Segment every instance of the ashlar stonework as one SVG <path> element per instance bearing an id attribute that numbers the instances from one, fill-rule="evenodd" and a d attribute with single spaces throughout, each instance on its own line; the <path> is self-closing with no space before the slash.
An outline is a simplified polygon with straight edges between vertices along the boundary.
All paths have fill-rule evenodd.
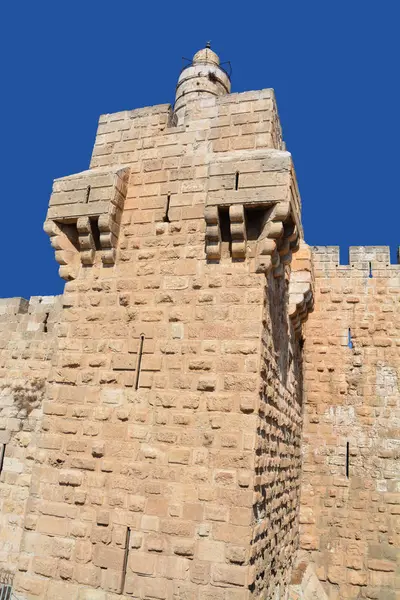
<path id="1" fill-rule="evenodd" d="M 349 265 L 341 266 L 336 247 L 309 248 L 303 238 L 300 198 L 292 159 L 283 142 L 273 89 L 230 94 L 230 78 L 208 46 L 180 73 L 175 107 L 161 105 L 101 116 L 89 170 L 55 180 L 45 224 L 65 286 L 63 296 L 0 299 L 0 576 L 18 600 L 280 600 L 399 599 L 399 335 L 400 265 L 391 265 L 387 248 L 351 248 Z"/>

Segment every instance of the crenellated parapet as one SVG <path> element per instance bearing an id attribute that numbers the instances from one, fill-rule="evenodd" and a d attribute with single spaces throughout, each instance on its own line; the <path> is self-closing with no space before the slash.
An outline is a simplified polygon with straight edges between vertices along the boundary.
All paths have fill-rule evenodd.
<path id="1" fill-rule="evenodd" d="M 341 252 L 340 246 L 311 246 L 316 277 L 324 277 L 332 275 L 342 278 L 350 277 L 355 278 L 365 278 L 398 276 L 400 272 L 399 251 L 397 254 L 397 262 L 393 263 L 391 259 L 390 250 L 390 246 L 350 246 L 348 250 Z"/>
<path id="2" fill-rule="evenodd" d="M 122 212 L 126 196 L 129 171 L 127 167 L 117 168 L 93 169 L 55 180 L 45 223 L 44 229 L 51 239 L 51 243 L 56 252 L 56 259 L 60 266 L 59 273 L 61 277 L 67 280 L 75 279 L 80 264 L 87 266 L 93 265 L 96 259 L 96 251 L 100 252 L 101 260 L 104 265 L 112 265 L 115 261 L 115 250 L 119 234 Z"/>
<path id="3" fill-rule="evenodd" d="M 285 266 L 290 264 L 293 252 L 297 251 L 300 237 L 302 231 L 300 219 L 301 203 L 290 153 L 283 150 L 272 150 L 231 152 L 212 161 L 209 168 L 209 185 L 205 210 L 206 232 L 206 254 L 208 260 L 220 260 L 223 255 L 223 244 L 228 241 L 232 259 L 254 259 L 254 271 L 265 274 L 272 268 L 275 276 L 279 277 L 283 275 Z"/>

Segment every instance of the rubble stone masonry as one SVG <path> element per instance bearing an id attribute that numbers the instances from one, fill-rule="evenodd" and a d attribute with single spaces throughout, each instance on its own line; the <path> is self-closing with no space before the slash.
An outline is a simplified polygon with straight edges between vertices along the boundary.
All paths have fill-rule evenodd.
<path id="1" fill-rule="evenodd" d="M 303 241 L 300 199 L 292 160 L 283 143 L 273 90 L 229 94 L 230 83 L 215 54 L 208 48 L 199 52 L 179 79 L 175 112 L 168 104 L 101 116 L 89 170 L 55 180 L 45 224 L 66 285 L 63 296 L 0 300 L 0 447 L 3 457 L 0 478 L 0 581 L 11 584 L 18 600 L 278 600 L 397 599 L 398 463 L 399 416 L 396 341 L 400 266 L 390 266 L 384 249 L 352 249 L 353 266 L 339 267 L 337 249 L 310 249 Z"/>

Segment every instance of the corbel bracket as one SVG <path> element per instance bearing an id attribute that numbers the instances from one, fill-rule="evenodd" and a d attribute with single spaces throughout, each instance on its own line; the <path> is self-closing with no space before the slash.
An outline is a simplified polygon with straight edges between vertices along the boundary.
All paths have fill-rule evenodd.
<path id="1" fill-rule="evenodd" d="M 297 227 L 292 217 L 290 202 L 282 202 L 266 209 L 260 216 L 262 220 L 260 235 L 255 247 L 255 269 L 257 273 L 266 273 L 273 268 L 274 276 L 279 277 L 284 274 L 284 267 L 290 264 L 293 252 L 296 252 L 299 246 L 299 235 Z M 231 255 L 233 259 L 243 259 L 251 252 L 248 246 L 246 231 L 246 214 L 245 205 L 236 204 L 229 207 L 229 217 L 231 241 Z M 219 260 L 221 256 L 221 246 L 222 242 L 218 208 L 217 206 L 206 207 L 205 215 L 206 225 L 206 255 L 208 260 Z"/>
<path id="2" fill-rule="evenodd" d="M 295 332 L 300 333 L 302 328 L 302 324 L 306 321 L 309 313 L 313 311 L 314 305 L 314 286 L 312 256 L 311 251 L 308 245 L 301 241 L 299 249 L 294 258 L 291 269 L 289 287 L 289 306 L 288 310 Z"/>
<path id="3" fill-rule="evenodd" d="M 282 202 L 277 204 L 265 215 L 263 227 L 256 248 L 256 272 L 261 273 L 266 273 L 272 268 L 275 276 L 280 278 L 284 273 L 284 267 L 290 264 L 292 259 L 292 253 L 297 251 L 299 244 L 299 234 L 295 223 L 291 214 L 291 207 L 289 202 Z"/>
<path id="4" fill-rule="evenodd" d="M 45 232 L 50 236 L 52 245 L 56 252 L 56 259 L 60 266 L 59 273 L 61 277 L 68 280 L 76 278 L 80 265 L 90 266 L 96 262 L 96 252 L 99 251 L 103 265 L 113 265 L 115 261 L 115 249 L 117 245 L 123 208 L 126 196 L 129 173 L 128 167 L 110 169 L 94 169 L 63 178 L 54 181 L 49 208 L 44 226 Z"/>

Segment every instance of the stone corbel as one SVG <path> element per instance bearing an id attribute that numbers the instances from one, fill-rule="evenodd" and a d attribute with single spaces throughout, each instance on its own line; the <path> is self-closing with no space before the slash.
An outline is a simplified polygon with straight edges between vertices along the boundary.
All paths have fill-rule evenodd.
<path id="1" fill-rule="evenodd" d="M 89 217 L 80 217 L 77 221 L 77 227 L 80 250 L 80 260 L 83 265 L 91 265 L 94 263 L 95 255 L 95 244 L 93 236 L 91 223 Z"/>
<path id="2" fill-rule="evenodd" d="M 44 231 L 49 235 L 51 245 L 55 251 L 55 259 L 60 266 L 59 269 L 59 276 L 68 281 L 76 278 L 77 271 L 79 266 L 76 248 L 68 236 L 64 233 L 59 225 L 52 221 L 46 221 L 44 224 Z"/>
<path id="3" fill-rule="evenodd" d="M 59 273 L 61 277 L 68 280 L 76 278 L 80 262 L 85 266 L 94 265 L 96 258 L 96 251 L 100 249 L 102 265 L 114 265 L 116 256 L 116 251 L 123 208 L 126 195 L 129 175 L 129 167 L 110 169 L 94 169 L 71 176 L 55 180 L 44 229 L 51 239 L 51 243 L 56 251 L 56 259 L 60 266 Z"/>
<path id="4" fill-rule="evenodd" d="M 206 232 L 205 230 L 206 252 L 206 256 L 208 260 L 219 260 L 221 257 L 221 236 L 219 220 L 218 207 L 216 206 L 210 206 L 205 209 Z"/>
<path id="5" fill-rule="evenodd" d="M 300 333 L 302 328 L 302 324 L 306 321 L 309 313 L 313 311 L 314 305 L 314 287 L 312 261 L 310 248 L 302 241 L 300 247 L 293 260 L 289 285 L 289 306 L 288 310 L 295 332 Z"/>
<path id="6" fill-rule="evenodd" d="M 290 299 L 291 304 L 289 306 L 289 315 L 292 321 L 293 326 L 296 333 L 300 333 L 302 324 L 307 320 L 309 313 L 313 311 L 314 303 L 312 290 L 309 287 L 305 286 L 297 293 L 292 295 Z"/>
<path id="7" fill-rule="evenodd" d="M 285 271 L 284 267 L 290 264 L 292 257 L 292 253 L 297 251 L 299 242 L 299 235 L 297 227 L 292 217 L 290 202 L 281 202 L 266 210 L 264 214 L 260 237 L 257 242 L 255 255 L 256 273 L 266 273 L 272 268 L 276 278 L 283 275 Z M 231 254 L 233 259 L 242 259 L 246 257 L 247 247 L 245 206 L 241 204 L 234 204 L 229 207 L 229 218 L 231 238 Z M 218 206 L 208 206 L 205 211 L 206 230 L 205 234 L 206 242 L 206 255 L 208 260 L 219 260 L 221 256 L 221 234 Z"/>
<path id="8" fill-rule="evenodd" d="M 113 215 L 106 214 L 99 216 L 98 224 L 100 235 L 100 245 L 102 250 L 101 257 L 103 264 L 111 265 L 115 263 L 116 250 L 115 249 L 117 244 L 119 229 L 119 225 L 113 217 Z"/>
<path id="9" fill-rule="evenodd" d="M 274 276 L 279 277 L 284 274 L 284 267 L 290 263 L 292 259 L 292 253 L 298 249 L 299 237 L 296 225 L 291 217 L 291 207 L 289 202 L 283 202 L 276 205 L 266 213 L 260 237 L 257 244 L 256 255 L 256 272 L 261 273 L 266 273 L 272 268 L 274 272 Z"/>
<path id="10" fill-rule="evenodd" d="M 229 208 L 230 230 L 231 234 L 231 250 L 232 258 L 245 258 L 246 254 L 246 230 L 244 206 L 239 204 L 237 205 L 231 205 Z"/>

